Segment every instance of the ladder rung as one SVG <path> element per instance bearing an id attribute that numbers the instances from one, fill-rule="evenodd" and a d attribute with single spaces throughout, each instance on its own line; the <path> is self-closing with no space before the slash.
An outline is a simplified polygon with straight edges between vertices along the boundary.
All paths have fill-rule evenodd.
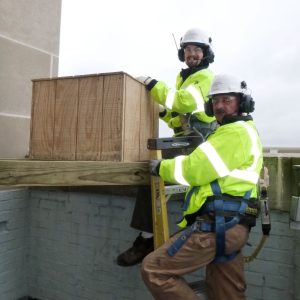
<path id="1" fill-rule="evenodd" d="M 171 195 L 184 193 L 188 190 L 188 186 L 180 185 L 168 185 L 170 186 L 165 186 L 165 195 Z"/>

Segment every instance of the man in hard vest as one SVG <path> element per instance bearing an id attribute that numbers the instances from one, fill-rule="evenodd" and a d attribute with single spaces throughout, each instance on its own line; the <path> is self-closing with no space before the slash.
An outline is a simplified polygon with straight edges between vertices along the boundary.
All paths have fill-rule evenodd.
<path id="1" fill-rule="evenodd" d="M 217 280 L 215 290 L 219 286 L 223 287 L 222 281 L 227 282 L 232 273 L 236 282 L 230 284 L 226 296 L 220 298 L 212 291 L 208 291 L 210 300 L 228 299 L 232 300 L 245 299 L 246 286 L 243 271 L 243 259 L 235 259 L 241 256 L 241 250 L 247 241 L 251 227 L 255 226 L 258 207 L 257 194 L 257 184 L 262 166 L 262 145 L 250 113 L 254 111 L 254 102 L 247 89 L 246 83 L 228 74 L 220 74 L 215 77 L 212 84 L 205 110 L 208 116 L 215 116 L 220 125 L 212 135 L 189 155 L 178 156 L 173 159 L 153 160 L 150 164 L 150 171 L 152 175 L 160 176 L 167 182 L 186 185 L 190 187 L 186 195 L 183 207 L 183 218 L 178 224 L 183 230 L 172 237 L 164 244 L 144 258 L 141 270 L 143 280 L 155 299 L 176 299 L 194 300 L 199 299 L 181 276 L 205 266 L 209 268 L 210 264 L 219 264 L 218 271 L 214 275 Z M 209 289 L 215 288 L 210 281 Z M 222 273 L 222 263 L 225 267 Z"/>
<path id="2" fill-rule="evenodd" d="M 178 54 L 178 59 L 183 62 L 189 67 L 181 70 L 176 79 L 176 89 L 172 89 L 165 83 L 149 77 L 138 77 L 138 80 L 145 84 L 153 100 L 160 104 L 160 118 L 167 123 L 169 127 L 173 129 L 175 136 L 190 135 L 197 135 L 202 137 L 203 141 L 215 130 L 217 124 L 214 116 L 207 116 L 204 110 L 204 105 L 208 100 L 207 96 L 214 76 L 212 72 L 208 67 L 214 60 L 214 55 L 211 44 L 211 38 L 202 30 L 198 28 L 192 28 L 185 33 L 181 39 Z M 151 192 L 149 186 L 141 186 L 138 190 L 134 209 L 130 226 L 140 231 L 132 246 L 117 256 L 117 264 L 123 266 L 131 266 L 141 262 L 144 257 L 154 249 L 153 240 L 152 212 L 151 203 Z M 168 154 L 163 153 L 164 157 Z"/>

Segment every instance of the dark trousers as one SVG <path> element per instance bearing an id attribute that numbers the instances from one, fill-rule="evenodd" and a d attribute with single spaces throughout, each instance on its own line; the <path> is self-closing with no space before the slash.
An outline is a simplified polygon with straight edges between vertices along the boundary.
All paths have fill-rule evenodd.
<path id="1" fill-rule="evenodd" d="M 153 233 L 152 209 L 151 190 L 150 184 L 149 186 L 142 186 L 138 187 L 135 205 L 130 226 L 135 229 L 146 232 Z M 186 155 L 192 152 L 194 149 L 185 149 L 179 148 L 177 149 L 169 149 L 163 150 L 162 155 L 164 159 L 172 158 L 178 155 Z"/>
<path id="2" fill-rule="evenodd" d="M 152 211 L 151 194 L 151 190 L 150 186 L 140 186 L 138 188 L 135 205 L 134 209 L 130 226 L 140 231 L 144 231 L 146 232 L 153 233 Z"/>

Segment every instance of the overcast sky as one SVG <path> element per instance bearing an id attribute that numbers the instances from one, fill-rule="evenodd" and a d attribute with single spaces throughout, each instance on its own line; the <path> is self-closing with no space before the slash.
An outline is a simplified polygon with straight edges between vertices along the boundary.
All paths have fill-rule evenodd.
<path id="1" fill-rule="evenodd" d="M 62 0 L 62 8 L 59 76 L 122 71 L 134 76 L 150 76 L 158 80 L 162 80 L 174 87 L 177 73 L 186 66 L 178 60 L 176 48 L 172 33 L 178 43 L 184 32 L 192 27 L 202 28 L 212 37 L 215 62 L 209 66 L 216 73 L 230 73 L 246 81 L 256 103 L 256 109 L 253 116 L 261 136 L 264 146 L 300 147 L 300 99 L 298 99 L 300 84 L 300 5 L 298 0 L 228 0 L 191 0 L 187 1 L 169 0 L 117 0 L 113 1 L 93 0 Z M 169 136 L 173 133 L 163 124 L 160 129 L 160 136 Z"/>

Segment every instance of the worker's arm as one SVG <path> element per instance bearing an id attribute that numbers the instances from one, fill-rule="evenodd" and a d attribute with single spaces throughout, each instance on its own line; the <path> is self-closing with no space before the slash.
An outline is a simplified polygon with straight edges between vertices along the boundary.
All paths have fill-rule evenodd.
<path id="1" fill-rule="evenodd" d="M 231 171 L 245 167 L 248 162 L 252 144 L 251 141 L 245 133 L 245 129 L 235 124 L 231 124 L 229 125 L 223 126 L 206 142 L 197 147 L 190 155 L 184 156 L 179 156 L 173 159 L 163 160 L 160 165 L 159 175 L 167 182 L 183 184 L 191 186 L 201 186 L 209 183 L 219 178 L 227 176 Z"/>

